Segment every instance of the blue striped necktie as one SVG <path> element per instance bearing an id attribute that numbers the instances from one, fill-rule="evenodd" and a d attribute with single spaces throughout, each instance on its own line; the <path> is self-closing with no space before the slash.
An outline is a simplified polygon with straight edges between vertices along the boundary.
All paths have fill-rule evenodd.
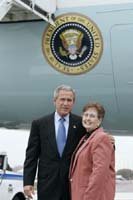
<path id="1" fill-rule="evenodd" d="M 64 118 L 60 118 L 59 123 L 59 125 L 57 133 L 57 145 L 60 156 L 61 157 L 63 152 L 66 141 L 66 132 L 64 124 L 65 119 Z"/>

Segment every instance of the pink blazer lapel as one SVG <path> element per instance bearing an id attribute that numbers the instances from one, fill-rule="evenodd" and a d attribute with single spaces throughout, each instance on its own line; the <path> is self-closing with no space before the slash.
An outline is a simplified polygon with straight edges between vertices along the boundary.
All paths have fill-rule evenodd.
<path id="1" fill-rule="evenodd" d="M 87 139 L 85 139 L 86 137 L 85 135 L 80 141 L 75 151 L 74 152 L 73 157 L 72 155 L 72 159 L 71 170 L 70 171 L 72 175 L 74 169 L 79 155 L 84 148 L 89 144 L 92 139 L 99 131 L 103 131 L 103 128 L 101 128 L 97 129 L 96 131 L 94 131 L 92 135 L 89 135 L 91 136 Z"/>
<path id="2" fill-rule="evenodd" d="M 85 139 L 86 136 L 83 136 L 77 146 L 72 155 L 71 160 L 70 168 L 69 173 L 69 177 L 71 177 L 72 172 L 75 165 L 76 160 L 75 157 L 79 148 Z"/>
<path id="3" fill-rule="evenodd" d="M 72 176 L 72 174 L 76 165 L 77 160 L 80 153 L 89 143 L 90 142 L 90 138 L 86 139 L 86 136 L 84 136 L 81 140 L 76 149 L 74 152 L 73 157 L 72 155 L 72 159 L 71 170 L 70 171 Z"/>

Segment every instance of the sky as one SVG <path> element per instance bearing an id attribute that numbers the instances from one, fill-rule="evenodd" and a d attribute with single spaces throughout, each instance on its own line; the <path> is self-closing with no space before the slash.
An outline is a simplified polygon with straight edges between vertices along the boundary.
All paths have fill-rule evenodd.
<path id="1" fill-rule="evenodd" d="M 27 145 L 29 134 L 29 130 L 14 130 L 1 128 L 0 131 L 0 152 L 4 152 L 3 151 L 7 153 L 10 166 L 13 167 L 20 165 L 23 165 L 24 160 L 25 156 L 25 152 Z M 133 158 L 132 154 L 133 150 L 133 137 L 129 136 L 128 137 L 122 136 L 115 136 L 116 150 L 116 170 L 124 168 L 128 168 L 133 170 Z"/>

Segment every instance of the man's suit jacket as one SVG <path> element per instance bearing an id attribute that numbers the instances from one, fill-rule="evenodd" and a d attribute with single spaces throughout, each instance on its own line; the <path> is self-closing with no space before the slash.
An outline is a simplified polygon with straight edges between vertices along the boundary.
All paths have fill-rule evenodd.
<path id="1" fill-rule="evenodd" d="M 104 132 L 102 128 L 97 128 L 86 141 L 86 137 L 83 137 L 80 142 L 72 157 L 69 174 L 71 189 L 71 200 L 114 200 L 115 190 L 115 176 L 114 163 L 115 161 L 114 148 L 107 134 Z"/>
<path id="2" fill-rule="evenodd" d="M 82 126 L 81 117 L 73 114 L 70 114 L 68 133 L 66 144 L 63 153 L 62 157 L 60 157 L 58 151 L 56 141 L 54 121 L 54 113 L 49 115 L 33 121 L 32 123 L 30 135 L 28 145 L 26 152 L 26 158 L 24 164 L 24 185 L 33 185 L 37 168 L 38 165 L 38 184 L 37 188 L 38 192 L 38 200 L 59 200 L 63 194 L 63 200 L 70 200 L 69 191 L 69 181 L 68 176 L 70 164 L 71 156 L 77 145 L 82 136 L 84 135 L 85 131 Z"/>

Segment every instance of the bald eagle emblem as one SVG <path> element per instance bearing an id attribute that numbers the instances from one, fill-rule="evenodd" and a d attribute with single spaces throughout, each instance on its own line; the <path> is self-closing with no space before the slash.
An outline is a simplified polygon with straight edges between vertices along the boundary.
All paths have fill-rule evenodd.
<path id="1" fill-rule="evenodd" d="M 96 66 L 100 59 L 102 54 L 103 46 L 102 36 L 100 30 L 95 23 L 91 19 L 86 16 L 82 15 L 78 13 L 68 13 L 56 17 L 55 20 L 55 26 L 49 25 L 48 26 L 46 30 L 44 32 L 42 42 L 42 47 L 43 53 L 46 59 L 51 66 L 59 72 L 69 75 L 79 75 L 87 72 L 94 68 Z"/>
<path id="2" fill-rule="evenodd" d="M 87 47 L 85 44 L 82 48 L 82 40 L 84 35 L 81 31 L 74 29 L 69 29 L 64 31 L 59 35 L 61 36 L 59 36 L 62 42 L 63 49 L 60 45 L 59 50 L 59 51 L 62 56 L 69 57 L 70 60 L 76 60 L 78 56 L 79 57 L 83 57 L 82 56 L 87 49 Z"/>

